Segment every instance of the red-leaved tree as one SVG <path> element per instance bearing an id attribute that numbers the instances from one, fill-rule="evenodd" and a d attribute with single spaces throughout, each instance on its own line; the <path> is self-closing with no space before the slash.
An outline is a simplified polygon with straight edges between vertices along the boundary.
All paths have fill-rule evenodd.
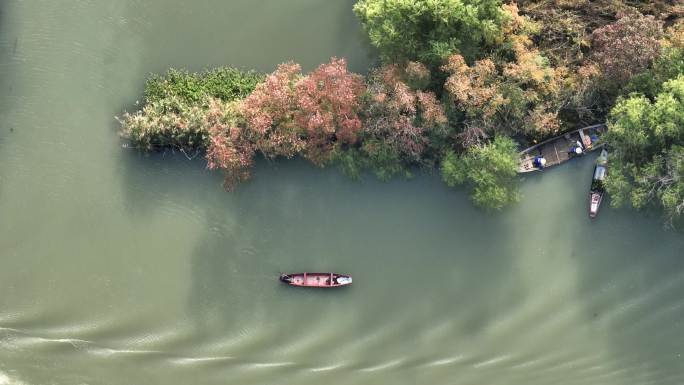
<path id="1" fill-rule="evenodd" d="M 208 127 L 209 139 L 206 156 L 209 169 L 220 169 L 224 171 L 224 188 L 229 191 L 234 189 L 235 185 L 246 180 L 250 177 L 250 169 L 253 163 L 255 147 L 246 134 L 244 126 L 239 121 L 239 112 L 233 103 L 226 103 L 216 99 L 211 101 L 205 116 L 204 124 Z"/>
<path id="2" fill-rule="evenodd" d="M 645 16 L 638 13 L 624 15 L 615 23 L 599 28 L 593 32 L 593 58 L 598 64 L 606 78 L 617 83 L 624 82 L 634 75 L 645 70 L 661 52 L 660 40 L 663 36 L 663 29 L 662 22 L 657 20 L 652 16 Z"/>
<path id="3" fill-rule="evenodd" d="M 362 76 L 348 72 L 345 59 L 332 58 L 330 62 L 320 66 L 307 76 L 300 79 L 297 83 L 295 89 L 296 110 L 294 114 L 294 122 L 306 132 L 306 143 L 304 149 L 304 155 L 314 163 L 320 165 L 328 161 L 335 145 L 356 143 L 357 135 L 361 128 L 361 121 L 358 115 L 361 95 L 366 91 Z"/>
<path id="4" fill-rule="evenodd" d="M 301 77 L 301 68 L 298 64 L 290 62 L 279 65 L 275 72 L 267 76 L 264 82 L 258 85 L 255 89 L 241 104 L 241 112 L 244 117 L 249 138 L 253 143 L 256 149 L 268 157 L 284 156 L 289 158 L 299 153 L 305 146 L 304 136 L 302 130 L 295 119 L 295 115 L 298 111 L 298 100 L 295 86 Z"/>
<path id="5" fill-rule="evenodd" d="M 404 161 L 413 162 L 420 160 L 427 143 L 426 131 L 442 127 L 448 122 L 441 105 L 432 92 L 412 90 L 402 79 L 403 71 L 396 65 L 388 65 L 371 74 L 369 81 L 369 89 L 371 96 L 365 107 L 364 131 L 367 138 L 381 142 L 388 147 Z"/>

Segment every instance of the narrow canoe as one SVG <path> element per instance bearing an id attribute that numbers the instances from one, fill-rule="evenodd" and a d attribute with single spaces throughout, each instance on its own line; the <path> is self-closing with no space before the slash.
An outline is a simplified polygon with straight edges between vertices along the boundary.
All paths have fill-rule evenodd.
<path id="1" fill-rule="evenodd" d="M 608 128 L 603 124 L 599 124 L 578 129 L 557 137 L 549 139 L 534 146 L 528 148 L 520 152 L 520 162 L 518 172 L 525 173 L 537 171 L 563 163 L 569 160 L 573 157 L 573 149 L 579 145 L 583 153 L 590 152 L 602 147 L 603 143 L 599 141 L 601 135 L 605 133 Z M 537 157 L 543 158 L 545 163 L 543 168 L 538 167 L 534 162 Z"/>
<path id="2" fill-rule="evenodd" d="M 280 274 L 280 279 L 282 282 L 292 286 L 309 287 L 318 287 L 325 288 L 346 286 L 352 284 L 352 277 L 348 275 L 332 273 L 303 273 Z"/>
<path id="3" fill-rule="evenodd" d="M 590 218 L 595 218 L 597 215 L 605 193 L 605 188 L 604 183 L 607 173 L 608 151 L 604 148 L 598 158 L 595 166 L 591 185 L 589 195 L 589 214 Z"/>

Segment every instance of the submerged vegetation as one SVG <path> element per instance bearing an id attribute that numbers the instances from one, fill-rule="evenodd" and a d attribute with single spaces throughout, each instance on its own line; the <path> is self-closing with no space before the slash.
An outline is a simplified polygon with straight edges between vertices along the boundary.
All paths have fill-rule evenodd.
<path id="1" fill-rule="evenodd" d="M 517 163 L 519 147 L 585 125 L 608 120 L 610 129 L 606 139 L 616 155 L 607 183 L 615 205 L 661 205 L 672 220 L 684 214 L 684 185 L 679 176 L 684 172 L 684 120 L 683 113 L 684 38 L 683 9 L 669 2 L 530 0 L 520 4 L 498 0 L 359 0 L 353 8 L 371 42 L 380 52 L 380 62 L 364 76 L 349 72 L 344 59 L 333 58 L 306 75 L 297 63 L 283 63 L 267 76 L 224 67 L 197 74 L 174 70 L 147 80 L 143 109 L 121 117 L 122 135 L 144 150 L 171 148 L 205 151 L 209 168 L 223 170 L 228 191 L 249 178 L 255 157 L 280 158 L 304 157 L 319 167 L 335 165 L 355 179 L 367 170 L 384 180 L 397 175 L 409 176 L 416 167 L 439 169 L 447 185 L 466 184 L 472 191 L 472 200 L 479 206 L 498 209 L 518 199 Z"/>

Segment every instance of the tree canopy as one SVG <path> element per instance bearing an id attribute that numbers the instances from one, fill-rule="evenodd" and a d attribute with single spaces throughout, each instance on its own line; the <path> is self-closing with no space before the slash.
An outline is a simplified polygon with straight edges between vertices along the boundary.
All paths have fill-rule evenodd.
<path id="1" fill-rule="evenodd" d="M 684 74 L 667 82 L 662 86 L 663 91 L 657 95 L 653 101 L 642 95 L 634 94 L 618 102 L 610 114 L 609 129 L 606 139 L 611 146 L 613 157 L 611 168 L 607 181 L 607 190 L 611 196 L 613 205 L 618 206 L 626 204 L 636 208 L 643 208 L 649 206 L 659 206 L 663 208 L 667 217 L 672 221 L 679 219 L 684 212 Z"/>
<path id="2" fill-rule="evenodd" d="M 490 143 L 469 147 L 465 153 L 458 155 L 452 151 L 447 153 L 441 165 L 442 179 L 450 186 L 465 184 L 472 186 L 472 199 L 476 205 L 487 208 L 500 209 L 512 202 L 516 202 L 519 198 L 517 172 L 519 160 L 516 143 L 510 138 L 503 136 L 498 136 Z"/>
<path id="3" fill-rule="evenodd" d="M 470 60 L 481 56 L 483 47 L 493 44 L 502 37 L 501 25 L 505 17 L 501 7 L 501 0 L 361 0 L 353 7 L 374 46 L 378 48 L 385 62 L 400 62 L 410 60 L 416 60 L 433 65 L 438 64 L 452 54 L 459 53 Z"/>

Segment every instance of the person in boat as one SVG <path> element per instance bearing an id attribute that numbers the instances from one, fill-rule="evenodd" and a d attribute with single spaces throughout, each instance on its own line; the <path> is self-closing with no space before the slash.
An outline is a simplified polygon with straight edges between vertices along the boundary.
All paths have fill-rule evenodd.
<path id="1" fill-rule="evenodd" d="M 582 144 L 578 141 L 576 141 L 570 148 L 569 152 L 570 156 L 579 156 L 583 154 L 583 149 Z"/>
<path id="2" fill-rule="evenodd" d="M 543 156 L 539 155 L 540 156 L 536 156 L 533 161 L 533 166 L 539 168 L 537 169 L 542 169 L 544 168 L 546 163 L 546 159 Z"/>

